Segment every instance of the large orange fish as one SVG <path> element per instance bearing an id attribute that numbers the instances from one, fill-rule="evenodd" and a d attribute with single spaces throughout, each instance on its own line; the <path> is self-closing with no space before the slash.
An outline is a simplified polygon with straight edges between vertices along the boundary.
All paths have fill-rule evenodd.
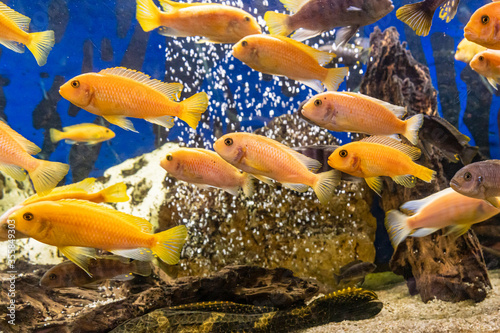
<path id="1" fill-rule="evenodd" d="M 2 121 L 0 121 L 0 170 L 15 179 L 20 181 L 25 179 L 26 175 L 22 169 L 27 170 L 36 192 L 42 193 L 47 192 L 56 186 L 58 182 L 62 180 L 69 170 L 69 166 L 66 164 L 36 159 L 30 155 L 36 154 L 41 151 L 37 146 L 19 134 Z"/>
<path id="2" fill-rule="evenodd" d="M 451 188 L 448 188 L 420 200 L 408 201 L 399 208 L 407 213 L 407 215 L 398 210 L 387 211 L 385 223 L 388 232 L 392 243 L 395 248 L 408 236 L 417 237 L 422 237 L 430 234 L 442 228 L 448 227 L 448 233 L 452 233 L 459 236 L 468 231 L 472 224 L 482 222 L 499 213 L 500 209 L 494 207 L 489 203 L 483 200 L 468 197 L 456 192 Z"/>
<path id="3" fill-rule="evenodd" d="M 407 112 L 404 107 L 398 106 L 361 94 L 346 92 L 325 92 L 312 97 L 309 101 L 304 104 L 300 110 L 301 114 L 317 125 L 332 131 L 343 132 L 352 132 L 386 136 L 396 134 L 400 134 L 404 136 L 413 144 L 417 144 L 418 140 L 418 131 L 422 124 L 424 115 L 420 114 L 404 121 L 399 119 Z"/>
<path id="4" fill-rule="evenodd" d="M 48 245 L 57 246 L 60 252 L 91 275 L 88 269 L 89 258 L 95 258 L 95 249 L 102 249 L 126 257 L 144 261 L 149 261 L 153 259 L 152 253 L 168 264 L 176 264 L 179 260 L 180 252 L 185 242 L 187 235 L 187 230 L 185 226 L 181 225 L 159 233 L 151 234 L 152 226 L 147 220 L 117 211 L 88 201 L 80 200 L 65 199 L 57 201 L 43 201 L 30 204 L 21 208 L 9 216 L 9 220 L 13 220 L 17 230 L 28 236 Z"/>
<path id="5" fill-rule="evenodd" d="M 500 2 L 492 2 L 481 7 L 473 13 L 464 29 L 464 36 L 466 39 L 489 49 L 493 49 L 500 50 L 500 35 L 499 31 L 500 19 Z"/>
<path id="6" fill-rule="evenodd" d="M 193 148 L 180 148 L 167 154 L 160 164 L 169 174 L 178 179 L 203 186 L 210 186 L 220 188 L 236 196 L 240 187 L 242 188 L 246 196 L 251 196 L 253 189 L 253 184 L 252 177 L 246 173 L 243 173 L 220 157 L 217 153 L 205 149 Z"/>
<path id="7" fill-rule="evenodd" d="M 434 171 L 412 162 L 420 157 L 420 151 L 418 148 L 405 145 L 394 139 L 388 137 L 372 136 L 359 141 L 350 143 L 337 148 L 328 159 L 328 163 L 331 167 L 354 176 L 364 178 L 370 188 L 371 188 L 380 195 L 382 184 L 380 176 L 389 176 L 397 183 L 406 187 L 414 187 L 414 176 L 427 182 L 431 182 L 435 175 Z"/>
<path id="8" fill-rule="evenodd" d="M 336 54 L 320 51 L 292 39 L 280 36 L 259 34 L 245 37 L 233 46 L 233 56 L 240 60 L 255 70 L 263 73 L 284 76 L 302 83 L 319 92 L 325 91 L 322 84 L 329 90 L 337 90 L 340 84 L 348 73 L 348 67 L 327 69 L 321 66 L 330 62 Z"/>
<path id="9" fill-rule="evenodd" d="M 485 50 L 475 55 L 469 64 L 472 69 L 484 77 L 493 88 L 497 90 L 497 86 L 500 82 L 500 50 Z"/>
<path id="10" fill-rule="evenodd" d="M 119 67 L 102 70 L 98 73 L 88 73 L 77 76 L 61 86 L 59 92 L 66 99 L 77 106 L 91 113 L 102 116 L 111 123 L 126 129 L 135 131 L 132 123 L 125 117 L 141 118 L 153 123 L 170 129 L 174 124 L 173 120 L 176 116 L 195 129 L 203 113 L 208 108 L 208 95 L 204 92 L 200 92 L 181 102 L 177 102 L 183 86 L 179 83 L 172 83 L 168 84 L 153 79 L 142 73 L 124 68 Z"/>
<path id="11" fill-rule="evenodd" d="M 231 133 L 223 136 L 214 143 L 214 149 L 223 159 L 240 169 L 255 176 L 256 178 L 269 183 L 269 179 L 273 179 L 296 191 L 303 192 L 307 191 L 308 187 L 312 187 L 319 199 L 323 204 L 327 204 L 333 195 L 334 187 L 340 182 L 340 174 L 336 170 L 332 170 L 319 174 L 313 173 L 321 167 L 321 163 L 297 152 L 283 144 L 263 136 L 250 133 Z"/>
<path id="12" fill-rule="evenodd" d="M 24 53 L 24 46 L 26 46 L 34 56 L 39 66 L 42 66 L 46 64 L 47 58 L 55 42 L 54 36 L 54 32 L 51 30 L 40 32 L 29 33 L 29 26 L 31 19 L 13 10 L 6 5 L 0 2 L 0 44 L 18 53 Z"/>
<path id="13" fill-rule="evenodd" d="M 179 37 L 198 36 L 205 37 L 199 42 L 230 43 L 235 43 L 247 35 L 257 34 L 261 34 L 261 28 L 254 17 L 246 11 L 231 6 L 212 3 L 178 3 L 166 0 L 159 0 L 165 12 L 161 12 L 156 6 L 152 0 L 137 0 L 137 8 L 136 17 L 142 28 L 147 32 L 160 27 L 158 32 L 162 35 Z"/>

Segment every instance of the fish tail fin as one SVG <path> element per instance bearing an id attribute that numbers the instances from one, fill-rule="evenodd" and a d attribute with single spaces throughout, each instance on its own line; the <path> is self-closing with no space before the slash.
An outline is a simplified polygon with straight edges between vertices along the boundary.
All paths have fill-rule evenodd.
<path id="1" fill-rule="evenodd" d="M 50 138 L 52 142 L 52 143 L 56 143 L 62 140 L 63 139 L 62 134 L 63 132 L 58 130 L 54 128 L 51 128 L 50 131 Z"/>
<path id="2" fill-rule="evenodd" d="M 137 0 L 136 18 L 143 30 L 147 32 L 155 29 L 161 26 L 160 15 L 160 10 L 156 6 L 152 0 Z"/>
<path id="3" fill-rule="evenodd" d="M 339 285 L 341 281 L 341 277 L 338 275 L 334 273 L 333 274 L 334 280 L 337 285 Z"/>
<path id="4" fill-rule="evenodd" d="M 349 72 L 349 71 L 348 67 L 343 67 L 339 68 L 327 69 L 327 74 L 326 78 L 323 82 L 323 83 L 328 91 L 337 91 L 339 86 L 343 81 L 345 77 Z"/>
<path id="5" fill-rule="evenodd" d="M 151 275 L 152 271 L 151 262 L 149 261 L 145 261 L 135 260 L 134 262 L 133 271 L 132 273 L 143 276 L 147 276 Z"/>
<path id="6" fill-rule="evenodd" d="M 49 30 L 47 31 L 37 32 L 29 34 L 30 38 L 29 42 L 26 46 L 34 56 L 39 66 L 42 66 L 46 64 L 47 58 L 55 43 L 54 32 L 55 31 Z"/>
<path id="7" fill-rule="evenodd" d="M 423 123 L 423 114 L 418 114 L 410 118 L 405 121 L 406 127 L 405 133 L 403 134 L 413 145 L 417 145 L 418 141 L 418 132 Z"/>
<path id="8" fill-rule="evenodd" d="M 159 233 L 155 235 L 156 239 L 156 244 L 151 248 L 152 252 L 156 255 L 163 261 L 168 264 L 173 265 L 178 264 L 180 257 L 180 253 L 185 242 L 187 237 L 187 228 L 183 225 L 181 225 Z"/>
<path id="9" fill-rule="evenodd" d="M 390 238 L 391 243 L 393 246 L 395 248 L 411 234 L 412 230 L 408 225 L 408 216 L 398 210 L 390 210 L 386 215 L 385 221 L 385 225 Z"/>
<path id="10" fill-rule="evenodd" d="M 246 197 L 249 197 L 253 195 L 254 189 L 254 181 L 253 176 L 249 175 L 251 174 L 244 173 L 245 176 L 244 181 L 242 187 L 244 193 Z"/>
<path id="11" fill-rule="evenodd" d="M 334 188 L 339 184 L 340 180 L 340 172 L 336 170 L 332 170 L 318 174 L 315 182 L 313 186 L 313 189 L 321 203 L 324 205 L 328 204 L 328 203 L 333 196 Z"/>
<path id="12" fill-rule="evenodd" d="M 279 13 L 272 11 L 267 11 L 264 16 L 264 19 L 268 27 L 270 34 L 274 35 L 287 36 L 293 31 L 288 27 L 288 22 L 289 16 L 285 14 Z"/>
<path id="13" fill-rule="evenodd" d="M 414 176 L 428 183 L 429 183 L 433 180 L 434 180 L 436 173 L 435 171 L 420 165 L 418 165 L 418 168 L 416 173 Z"/>
<path id="14" fill-rule="evenodd" d="M 204 113 L 208 106 L 208 95 L 204 92 L 200 92 L 181 102 L 185 106 L 182 112 L 179 116 L 179 118 L 188 124 L 191 128 L 196 129 L 197 125 L 201 118 L 202 113 Z"/>
<path id="15" fill-rule="evenodd" d="M 478 147 L 474 146 L 466 146 L 459 155 L 460 159 L 464 165 L 470 164 L 478 152 Z"/>
<path id="16" fill-rule="evenodd" d="M 113 202 L 125 202 L 130 200 L 130 199 L 126 192 L 127 188 L 125 184 L 122 182 L 120 182 L 104 189 L 99 193 L 103 196 L 103 201 L 108 203 Z"/>
<path id="17" fill-rule="evenodd" d="M 397 18 L 408 25 L 415 31 L 418 36 L 426 36 L 429 34 L 432 23 L 432 19 L 435 11 L 429 9 L 425 0 L 417 3 L 405 5 L 398 9 L 396 13 Z"/>
<path id="18" fill-rule="evenodd" d="M 43 195 L 44 192 L 48 192 L 54 188 L 64 177 L 67 173 L 69 169 L 69 165 L 57 162 L 53 162 L 44 160 L 39 160 L 38 166 L 34 170 L 28 171 L 30 177 L 34 187 L 37 193 Z"/>

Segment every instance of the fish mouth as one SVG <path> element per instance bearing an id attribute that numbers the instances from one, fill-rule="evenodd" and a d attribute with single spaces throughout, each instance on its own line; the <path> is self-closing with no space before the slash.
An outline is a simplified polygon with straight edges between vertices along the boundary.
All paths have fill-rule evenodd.
<path id="1" fill-rule="evenodd" d="M 450 186 L 453 190 L 457 191 L 455 190 L 459 187 L 459 183 L 456 180 L 452 179 L 450 182 Z"/>
<path id="2" fill-rule="evenodd" d="M 471 39 L 472 37 L 472 40 L 475 35 L 473 31 L 469 28 L 465 27 L 464 30 L 464 38 L 465 38 L 470 41 L 472 41 Z"/>
<path id="3" fill-rule="evenodd" d="M 320 126 L 319 125 L 315 123 L 311 120 L 303 115 L 302 109 L 303 111 L 303 107 L 308 101 L 309 100 L 301 102 L 296 112 L 300 119 L 305 122 L 311 125 L 318 126 Z"/>

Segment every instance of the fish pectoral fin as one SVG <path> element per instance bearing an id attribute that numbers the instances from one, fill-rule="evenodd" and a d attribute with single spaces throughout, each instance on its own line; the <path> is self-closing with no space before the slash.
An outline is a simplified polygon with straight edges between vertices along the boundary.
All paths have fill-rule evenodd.
<path id="1" fill-rule="evenodd" d="M 63 141 L 67 144 L 74 145 L 72 144 L 77 144 L 77 141 L 72 140 L 68 139 L 66 139 Z"/>
<path id="2" fill-rule="evenodd" d="M 223 190 L 235 196 L 238 196 L 239 194 L 239 186 L 235 186 L 237 187 L 229 187 L 223 188 Z"/>
<path id="3" fill-rule="evenodd" d="M 107 115 L 102 117 L 107 120 L 109 122 L 124 129 L 132 131 L 138 133 L 135 129 L 131 121 L 127 119 L 127 118 L 123 116 L 111 115 Z"/>
<path id="4" fill-rule="evenodd" d="M 14 179 L 18 181 L 22 181 L 26 179 L 26 172 L 20 167 L 15 165 L 5 164 L 0 164 L 0 171 L 6 174 Z"/>
<path id="5" fill-rule="evenodd" d="M 358 12 L 362 11 L 362 9 L 358 7 L 352 6 L 351 6 L 347 8 L 347 11 L 351 11 Z"/>
<path id="6" fill-rule="evenodd" d="M 85 271 L 91 278 L 92 276 L 88 268 L 90 259 L 95 258 L 95 249 L 86 247 L 66 246 L 62 247 L 58 247 L 59 251 L 70 260 Z"/>
<path id="7" fill-rule="evenodd" d="M 439 17 L 442 20 L 446 21 L 446 23 L 449 23 L 455 16 L 457 12 L 458 6 L 460 1 L 458 0 L 448 0 L 442 5 L 440 10 Z"/>
<path id="8" fill-rule="evenodd" d="M 395 176 L 391 178 L 397 183 L 408 188 L 412 188 L 415 187 L 416 181 L 415 177 L 412 175 L 398 175 L 400 176 Z"/>
<path id="9" fill-rule="evenodd" d="M 174 125 L 174 117 L 170 116 L 160 116 L 162 117 L 152 118 L 145 118 L 145 120 L 151 123 L 164 127 L 168 129 L 172 128 Z"/>
<path id="10" fill-rule="evenodd" d="M 147 248 L 139 248 L 135 249 L 130 249 L 108 250 L 108 251 L 121 256 L 137 260 L 145 261 L 149 261 L 153 260 L 153 254 L 151 250 Z"/>
<path id="11" fill-rule="evenodd" d="M 322 31 L 320 30 L 312 30 L 301 28 L 300 28 L 293 33 L 290 38 L 291 38 L 297 41 L 303 41 L 310 38 L 314 37 L 320 34 L 321 34 Z M 334 53 L 330 53 L 334 56 L 336 55 Z"/>
<path id="12" fill-rule="evenodd" d="M 0 44 L 1 44 L 7 48 L 17 53 L 24 53 L 25 51 L 25 47 L 24 45 L 13 41 L 5 40 L 1 39 L 3 40 L 0 40 Z"/>
<path id="13" fill-rule="evenodd" d="M 122 274 L 114 277 L 109 280 L 118 281 L 128 281 L 134 279 L 135 276 L 131 273 L 125 273 L 127 274 Z"/>
<path id="14" fill-rule="evenodd" d="M 498 81 L 495 78 L 491 77 L 486 77 L 487 82 L 496 90 L 499 90 L 497 89 L 497 85 Z"/>
<path id="15" fill-rule="evenodd" d="M 282 183 L 283 186 L 287 188 L 291 189 L 295 191 L 301 192 L 305 192 L 308 190 L 309 186 L 304 184 L 288 183 Z"/>
<path id="16" fill-rule="evenodd" d="M 305 85 L 319 93 L 324 91 L 325 89 L 323 86 L 321 81 L 319 80 L 301 80 L 299 82 Z"/>
<path id="17" fill-rule="evenodd" d="M 373 190 L 380 196 L 381 196 L 382 185 L 382 181 L 380 177 L 367 177 L 369 178 L 365 178 L 365 180 L 368 186 Z"/>
<path id="18" fill-rule="evenodd" d="M 486 201 L 496 208 L 500 208 L 500 197 L 489 197 L 485 199 Z"/>
<path id="19" fill-rule="evenodd" d="M 270 178 L 265 176 L 260 175 L 256 175 L 252 174 L 252 176 L 265 183 L 269 185 L 272 185 L 273 183 L 273 179 Z"/>
<path id="20" fill-rule="evenodd" d="M 411 233 L 412 238 L 413 237 L 423 237 L 431 234 L 435 232 L 441 228 L 420 228 Z"/>
<path id="21" fill-rule="evenodd" d="M 471 225 L 472 224 L 456 224 L 458 225 L 453 225 L 448 227 L 445 235 L 449 235 L 452 234 L 456 237 L 458 238 L 459 237 L 466 233 L 470 229 Z"/>
<path id="22" fill-rule="evenodd" d="M 336 32 L 335 40 L 335 44 L 338 46 L 342 46 L 348 42 L 356 33 L 360 26 L 358 25 L 354 25 L 352 26 L 344 27 L 340 29 Z"/>
<path id="23" fill-rule="evenodd" d="M 200 38 L 202 39 L 198 39 L 195 43 L 199 44 L 208 43 L 220 44 L 221 42 L 211 40 L 208 38 Z"/>

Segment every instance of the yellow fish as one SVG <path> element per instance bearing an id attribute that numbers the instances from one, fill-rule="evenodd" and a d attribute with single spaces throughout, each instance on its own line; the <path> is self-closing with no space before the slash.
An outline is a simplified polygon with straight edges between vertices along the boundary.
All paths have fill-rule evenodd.
<path id="1" fill-rule="evenodd" d="M 69 170 L 69 166 L 63 163 L 46 161 L 37 159 L 31 156 L 40 152 L 40 149 L 34 144 L 19 134 L 2 121 L 0 121 L 0 170 L 15 179 L 21 181 L 25 179 L 26 175 L 22 169 L 27 171 L 37 193 L 44 193 L 51 190 L 62 180 Z"/>
<path id="2" fill-rule="evenodd" d="M 253 181 L 250 175 L 243 173 L 220 157 L 217 153 L 205 149 L 191 148 L 180 148 L 167 154 L 160 164 L 168 173 L 177 179 L 191 183 L 197 184 L 202 187 L 206 186 L 220 188 L 234 195 L 238 195 L 239 188 L 242 188 L 246 196 L 251 196 L 253 191 Z"/>
<path id="3" fill-rule="evenodd" d="M 471 42 L 464 38 L 458 45 L 457 48 L 455 55 L 455 60 L 463 62 L 469 64 L 473 57 L 480 52 L 484 51 L 487 49 L 486 48 L 482 46 L 475 43 Z"/>
<path id="4" fill-rule="evenodd" d="M 319 92 L 325 91 L 322 84 L 329 90 L 337 90 L 340 84 L 348 73 L 348 67 L 327 69 L 321 66 L 330 62 L 336 54 L 320 51 L 292 39 L 281 36 L 260 34 L 245 37 L 233 46 L 232 55 L 255 70 L 263 73 L 284 76 L 297 81 Z"/>
<path id="5" fill-rule="evenodd" d="M 178 117 L 194 129 L 196 128 L 202 113 L 208 108 L 208 95 L 204 92 L 200 92 L 181 102 L 177 102 L 183 86 L 179 83 L 172 83 L 168 84 L 153 79 L 142 73 L 124 68 L 118 67 L 103 70 L 98 73 L 88 73 L 77 76 L 60 87 L 59 93 L 66 99 L 77 106 L 91 113 L 102 116 L 111 123 L 128 130 L 135 131 L 132 123 L 125 117 L 141 118 L 152 123 L 169 128 L 174 125 L 173 118 Z"/>
<path id="6" fill-rule="evenodd" d="M 497 89 L 497 86 L 500 82 L 500 50 L 487 50 L 476 54 L 469 64 L 472 69 L 484 77 L 485 77 L 489 84 L 495 89 Z"/>
<path id="7" fill-rule="evenodd" d="M 92 145 L 101 142 L 109 140 L 115 137 L 115 133 L 110 129 L 106 127 L 90 123 L 84 123 L 80 124 L 64 127 L 62 132 L 54 128 L 50 128 L 50 137 L 52 142 L 56 143 L 64 139 L 67 144 L 72 144 L 79 142 L 83 142 Z"/>
<path id="8" fill-rule="evenodd" d="M 337 148 L 328 159 L 328 163 L 331 167 L 354 176 L 364 178 L 370 188 L 371 188 L 380 195 L 382 187 L 382 183 L 379 176 L 389 176 L 397 183 L 406 187 L 414 187 L 414 176 L 427 182 L 431 182 L 435 175 L 434 171 L 412 162 L 420 157 L 420 151 L 418 148 L 405 145 L 394 139 L 386 137 L 372 136 L 359 141 L 350 143 Z"/>
<path id="9" fill-rule="evenodd" d="M 464 37 L 468 40 L 489 49 L 500 50 L 500 36 L 498 33 L 498 28 L 500 24 L 500 2 L 492 2 L 481 7 L 473 13 L 464 29 Z"/>
<path id="10" fill-rule="evenodd" d="M 223 136 L 214 143 L 214 149 L 222 158 L 236 167 L 246 172 L 267 183 L 272 179 L 276 180 L 286 187 L 301 192 L 307 191 L 308 187 L 312 187 L 319 199 L 323 204 L 327 204 L 333 195 L 334 187 L 340 182 L 340 174 L 335 170 L 330 171 L 319 174 L 313 173 L 321 167 L 321 163 L 297 152 L 283 144 L 263 136 L 250 133 L 231 133 Z"/>
<path id="11" fill-rule="evenodd" d="M 165 12 L 161 12 L 156 6 L 152 0 L 137 0 L 137 8 L 136 17 L 144 31 L 150 31 L 159 27 L 159 34 L 166 36 L 184 37 L 193 36 L 203 36 L 204 38 L 198 42 L 229 43 L 235 43 L 247 35 L 257 34 L 261 34 L 261 28 L 254 17 L 245 11 L 231 6 L 213 3 L 178 3 L 166 0 L 159 0 Z"/>
<path id="12" fill-rule="evenodd" d="M 88 268 L 89 260 L 95 257 L 95 248 L 112 252 L 121 256 L 143 261 L 149 261 L 153 259 L 152 253 L 165 262 L 172 265 L 178 263 L 181 250 L 187 237 L 187 228 L 182 225 L 152 235 L 152 226 L 147 220 L 127 214 L 87 201 L 81 200 L 65 199 L 57 201 L 41 201 L 22 207 L 9 216 L 9 220 L 14 220 L 16 228 L 20 232 L 45 244 L 57 246 L 60 252 L 91 275 Z"/>
<path id="13" fill-rule="evenodd" d="M 422 199 L 407 202 L 400 207 L 405 213 L 398 210 L 392 210 L 386 213 L 385 224 L 392 243 L 395 249 L 407 236 L 418 237 L 426 236 L 442 228 L 448 227 L 448 233 L 454 233 L 457 237 L 467 232 L 471 225 L 477 223 L 484 221 L 500 213 L 500 209 L 494 207 L 484 200 L 467 197 L 454 191 L 453 189 L 448 188 Z"/>
<path id="14" fill-rule="evenodd" d="M 24 46 L 26 46 L 34 56 L 39 66 L 42 66 L 46 64 L 47 58 L 55 42 L 54 36 L 54 32 L 51 30 L 40 32 L 28 33 L 29 26 L 31 19 L 13 10 L 6 5 L 0 2 L 0 44 L 18 53 L 24 53 Z"/>

